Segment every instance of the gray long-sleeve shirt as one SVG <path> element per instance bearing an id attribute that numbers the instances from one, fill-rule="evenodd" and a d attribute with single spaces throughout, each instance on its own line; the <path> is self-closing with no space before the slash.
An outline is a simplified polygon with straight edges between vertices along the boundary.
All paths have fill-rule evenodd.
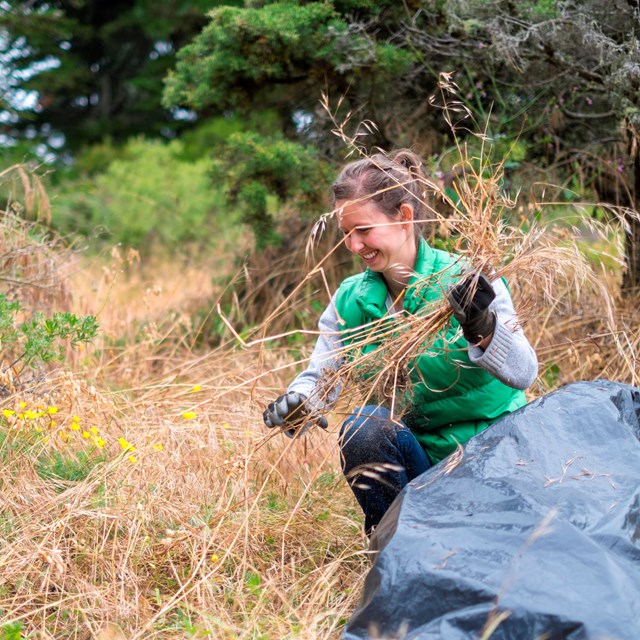
<path id="1" fill-rule="evenodd" d="M 491 283 L 496 295 L 489 308 L 496 315 L 496 323 L 492 339 L 486 349 L 475 346 L 469 346 L 469 356 L 471 361 L 484 369 L 503 383 L 515 389 L 526 389 L 534 382 L 538 371 L 538 363 L 536 353 L 528 341 L 521 327 L 510 295 L 502 279 L 498 278 Z M 340 337 L 341 331 L 336 311 L 334 295 L 330 303 L 321 315 L 318 326 L 320 333 L 306 369 L 297 376 L 288 387 L 288 391 L 296 391 L 309 397 L 313 404 L 313 398 L 320 395 L 317 385 L 325 369 L 337 369 L 343 361 L 341 354 L 343 344 Z M 331 402 L 335 400 L 340 390 L 336 389 L 327 400 Z"/>

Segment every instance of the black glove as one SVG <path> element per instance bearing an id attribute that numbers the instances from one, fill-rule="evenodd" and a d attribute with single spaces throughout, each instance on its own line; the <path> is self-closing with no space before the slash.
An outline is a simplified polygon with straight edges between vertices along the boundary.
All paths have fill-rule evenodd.
<path id="1" fill-rule="evenodd" d="M 278 397 L 274 402 L 269 404 L 263 413 L 263 421 L 268 428 L 281 427 L 286 435 L 291 438 L 301 435 L 315 424 L 324 429 L 328 427 L 327 419 L 323 416 L 313 415 L 306 403 L 308 398 L 300 393 L 292 391 Z"/>
<path id="2" fill-rule="evenodd" d="M 495 315 L 487 308 L 495 298 L 495 293 L 489 280 L 482 273 L 470 271 L 462 275 L 461 281 L 447 292 L 447 298 L 453 310 L 453 314 L 462 328 L 465 339 L 471 344 L 476 344 L 494 332 L 496 320 Z"/>

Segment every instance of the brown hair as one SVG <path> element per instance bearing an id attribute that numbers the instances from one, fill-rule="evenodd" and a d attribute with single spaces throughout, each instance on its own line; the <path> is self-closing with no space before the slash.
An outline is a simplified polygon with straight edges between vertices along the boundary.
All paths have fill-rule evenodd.
<path id="1" fill-rule="evenodd" d="M 415 221 L 422 219 L 425 208 L 425 188 L 426 180 L 422 167 L 422 160 L 409 149 L 400 149 L 388 155 L 380 153 L 349 163 L 343 168 L 332 186 L 334 202 L 345 200 L 372 200 L 383 213 L 393 218 L 397 216 L 401 204 L 408 203 L 413 207 Z"/>

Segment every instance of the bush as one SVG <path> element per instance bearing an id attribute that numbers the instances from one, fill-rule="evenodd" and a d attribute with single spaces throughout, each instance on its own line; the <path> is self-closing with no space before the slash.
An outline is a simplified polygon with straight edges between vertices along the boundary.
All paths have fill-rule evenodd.
<path id="1" fill-rule="evenodd" d="M 299 212 L 299 219 L 314 220 L 326 205 L 325 199 L 329 183 L 329 166 L 318 157 L 313 148 L 273 136 L 267 137 L 255 132 L 245 132 L 231 135 L 215 164 L 215 173 L 226 185 L 225 195 L 229 206 L 237 207 L 242 215 L 242 221 L 251 227 L 258 251 L 270 245 L 278 245 L 282 240 L 276 229 L 276 217 L 269 206 L 271 200 L 277 209 L 282 209 L 286 203 L 287 209 Z"/>
<path id="2" fill-rule="evenodd" d="M 221 200 L 218 187 L 212 186 L 210 177 L 211 161 L 205 157 L 191 162 L 183 160 L 183 144 L 176 140 L 168 144 L 137 138 L 127 144 L 122 150 L 122 156 L 113 160 L 104 172 L 91 179 L 82 179 L 63 185 L 56 195 L 52 218 L 53 225 L 64 234 L 80 233 L 89 237 L 106 238 L 148 253 L 153 245 L 161 245 L 169 249 L 174 249 L 184 244 L 202 240 L 213 235 L 211 227 Z"/>
<path id="3" fill-rule="evenodd" d="M 66 341 L 73 347 L 91 342 L 96 335 L 98 328 L 97 319 L 93 316 L 78 317 L 70 313 L 55 312 L 49 318 L 38 311 L 27 320 L 20 322 L 17 317 L 21 310 L 21 304 L 17 301 L 10 302 L 4 294 L 0 294 L 0 339 L 5 357 L 9 354 L 13 361 L 10 366 L 13 370 L 20 361 L 29 367 L 35 365 L 63 359 Z"/>

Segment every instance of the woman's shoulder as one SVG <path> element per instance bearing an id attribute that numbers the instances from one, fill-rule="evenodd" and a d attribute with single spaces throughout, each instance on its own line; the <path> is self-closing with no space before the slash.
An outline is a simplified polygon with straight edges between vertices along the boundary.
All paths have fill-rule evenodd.
<path id="1" fill-rule="evenodd" d="M 361 284 L 366 275 L 366 272 L 361 272 L 347 277 L 340 283 L 338 287 L 338 291 L 343 291 L 351 289 Z"/>
<path id="2" fill-rule="evenodd" d="M 350 276 L 343 280 L 338 287 L 336 294 L 339 297 L 344 297 L 350 294 L 358 296 L 369 295 L 373 292 L 378 292 L 382 291 L 386 292 L 386 286 L 383 278 L 379 273 L 366 269 L 365 271 Z"/>

